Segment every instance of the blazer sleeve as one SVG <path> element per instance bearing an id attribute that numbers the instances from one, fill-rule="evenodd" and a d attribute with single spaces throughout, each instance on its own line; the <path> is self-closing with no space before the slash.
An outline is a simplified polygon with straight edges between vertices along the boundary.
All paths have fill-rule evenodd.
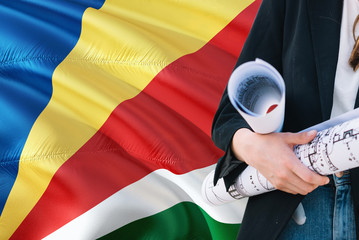
<path id="1" fill-rule="evenodd" d="M 281 73 L 282 59 L 283 31 L 285 8 L 285 0 L 263 0 L 249 34 L 234 69 L 243 63 L 259 58 L 266 61 L 271 64 Z M 224 157 L 220 158 L 216 166 L 214 182 L 216 183 L 218 179 L 223 177 L 227 188 L 232 185 L 235 179 L 246 167 L 245 163 L 235 158 L 231 150 L 231 142 L 234 134 L 238 129 L 243 128 L 251 129 L 248 124 L 235 109 L 230 102 L 228 96 L 226 87 L 213 120 L 212 129 L 212 138 L 216 146 L 225 151 Z"/>

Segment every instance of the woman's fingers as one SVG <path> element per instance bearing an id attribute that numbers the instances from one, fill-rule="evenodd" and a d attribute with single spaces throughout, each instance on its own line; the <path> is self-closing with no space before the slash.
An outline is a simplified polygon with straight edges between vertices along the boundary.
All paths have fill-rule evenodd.
<path id="1" fill-rule="evenodd" d="M 265 177 L 270 181 L 275 188 L 287 192 L 294 194 L 300 194 L 305 195 L 312 191 L 320 185 L 324 185 L 328 183 L 329 179 L 310 170 L 300 162 L 293 152 L 293 146 L 300 144 L 305 144 L 313 140 L 316 135 L 316 131 L 297 133 L 273 133 L 264 135 L 254 133 L 246 129 L 240 129 L 234 136 L 232 143 L 232 149 L 237 158 L 242 160 L 255 168 Z"/>
<path id="2" fill-rule="evenodd" d="M 329 178 L 325 176 L 320 175 L 312 171 L 305 166 L 298 160 L 293 162 L 293 167 L 292 171 L 302 180 L 307 183 L 313 185 L 321 186 L 329 183 Z"/>
<path id="3" fill-rule="evenodd" d="M 286 165 L 281 168 L 277 170 L 273 170 L 273 175 L 272 173 L 268 180 L 273 184 L 273 186 L 277 189 L 288 192 L 294 194 L 300 194 L 305 195 L 312 191 L 319 186 L 329 183 L 329 178 L 318 174 L 311 171 L 303 165 L 295 158 L 295 160 L 287 161 Z"/>
<path id="4" fill-rule="evenodd" d="M 287 143 L 290 144 L 296 145 L 300 144 L 304 144 L 308 143 L 316 137 L 317 131 L 316 130 L 312 130 L 307 132 L 293 133 L 283 133 Z"/>

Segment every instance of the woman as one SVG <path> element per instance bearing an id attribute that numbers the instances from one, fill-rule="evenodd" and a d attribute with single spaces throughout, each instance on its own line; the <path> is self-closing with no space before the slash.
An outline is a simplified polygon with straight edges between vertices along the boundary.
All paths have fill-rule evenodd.
<path id="1" fill-rule="evenodd" d="M 279 190 L 249 198 L 238 239 L 355 239 L 359 228 L 358 222 L 359 192 L 359 169 L 353 169 L 346 173 L 327 177 L 316 174 L 301 165 L 292 150 L 294 145 L 307 143 L 315 137 L 315 132 L 303 133 L 294 133 L 350 110 L 359 106 L 359 99 L 356 98 L 359 84 L 359 72 L 354 71 L 356 63 L 352 58 L 352 67 L 348 62 L 354 43 L 352 30 L 355 17 L 359 14 L 359 0 L 263 0 L 255 21 L 237 63 L 236 67 L 245 62 L 260 58 L 274 66 L 282 75 L 286 85 L 286 98 L 285 117 L 282 132 L 265 135 L 260 135 L 253 132 L 245 121 L 232 106 L 225 91 L 213 122 L 212 137 L 216 145 L 225 151 L 225 154 L 218 162 L 215 174 L 215 181 L 223 177 L 228 188 L 247 165 L 253 166 L 271 182 Z M 290 218 L 301 201 L 308 220 L 304 225 L 298 225 Z"/>

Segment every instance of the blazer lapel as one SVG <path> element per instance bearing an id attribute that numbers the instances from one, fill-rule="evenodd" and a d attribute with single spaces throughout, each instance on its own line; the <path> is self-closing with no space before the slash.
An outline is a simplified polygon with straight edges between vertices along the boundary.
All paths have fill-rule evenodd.
<path id="1" fill-rule="evenodd" d="M 313 47 L 317 72 L 318 82 L 322 112 L 322 116 L 323 120 L 329 119 L 331 111 L 333 100 L 334 81 L 339 50 L 340 32 L 340 27 L 341 21 L 343 0 L 307 0 Z"/>

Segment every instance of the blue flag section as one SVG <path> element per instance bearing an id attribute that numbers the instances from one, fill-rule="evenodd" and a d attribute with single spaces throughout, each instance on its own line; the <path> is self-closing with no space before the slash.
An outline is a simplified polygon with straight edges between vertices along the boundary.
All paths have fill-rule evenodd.
<path id="1" fill-rule="evenodd" d="M 76 44 L 81 32 L 81 22 L 83 13 L 87 7 L 100 8 L 104 2 L 99 0 L 85 1 L 8 1 L 1 0 L 0 6 L 0 114 L 0 214 L 2 212 L 4 205 L 18 173 L 18 164 L 23 147 L 33 124 L 39 115 L 46 106 L 52 95 L 52 74 L 56 67 L 66 57 Z"/>

